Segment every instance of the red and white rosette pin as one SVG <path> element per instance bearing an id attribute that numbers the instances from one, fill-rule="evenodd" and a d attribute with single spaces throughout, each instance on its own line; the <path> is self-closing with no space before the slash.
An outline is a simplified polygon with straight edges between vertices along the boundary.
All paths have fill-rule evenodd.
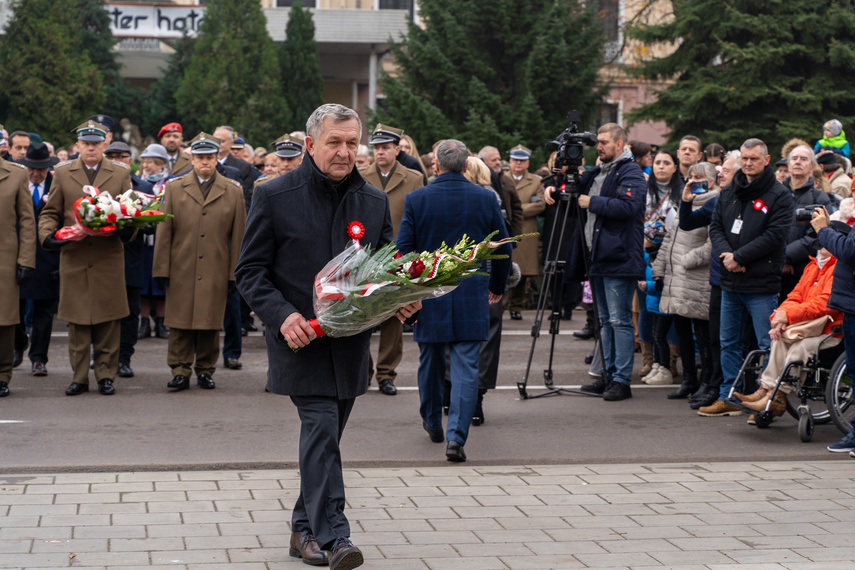
<path id="1" fill-rule="evenodd" d="M 352 239 L 358 243 L 363 238 L 365 234 L 365 230 L 364 226 L 361 222 L 357 221 L 351 221 L 347 226 L 347 235 Z"/>
<path id="2" fill-rule="evenodd" d="M 765 214 L 769 212 L 767 207 L 761 199 L 759 199 L 754 201 L 753 206 L 753 207 L 756 211 L 760 211 Z"/>

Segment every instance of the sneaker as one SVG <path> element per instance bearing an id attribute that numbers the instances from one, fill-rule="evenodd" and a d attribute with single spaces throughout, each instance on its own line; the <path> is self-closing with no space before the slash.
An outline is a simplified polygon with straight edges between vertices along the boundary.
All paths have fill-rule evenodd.
<path id="1" fill-rule="evenodd" d="M 632 395 L 630 386 L 621 382 L 613 381 L 603 395 L 603 401 L 617 401 L 632 398 Z"/>
<path id="2" fill-rule="evenodd" d="M 715 401 L 712 405 L 700 408 L 698 412 L 699 415 L 707 417 L 732 416 L 737 416 L 742 415 L 743 412 L 738 408 L 733 406 L 728 405 L 720 399 Z"/>
<path id="3" fill-rule="evenodd" d="M 651 368 L 650 372 L 646 375 L 642 377 L 641 378 L 641 382 L 646 383 L 647 383 L 648 379 L 654 377 L 658 372 L 660 368 L 660 366 L 658 363 L 654 363 Z"/>
<path id="4" fill-rule="evenodd" d="M 839 442 L 831 445 L 826 448 L 831 452 L 842 453 L 855 451 L 855 429 L 848 434 Z"/>
<path id="5" fill-rule="evenodd" d="M 648 376 L 646 383 L 649 385 L 669 385 L 673 384 L 673 376 L 671 373 L 671 371 L 664 367 L 660 367 L 658 370 L 656 375 L 652 376 Z"/>
<path id="6" fill-rule="evenodd" d="M 850 451 L 849 455 L 851 455 L 849 456 L 855 458 L 855 451 Z"/>
<path id="7" fill-rule="evenodd" d="M 603 394 L 608 386 L 608 382 L 601 377 L 603 376 L 599 376 L 597 380 L 590 384 L 586 384 L 581 386 L 580 391 L 597 394 Z"/>

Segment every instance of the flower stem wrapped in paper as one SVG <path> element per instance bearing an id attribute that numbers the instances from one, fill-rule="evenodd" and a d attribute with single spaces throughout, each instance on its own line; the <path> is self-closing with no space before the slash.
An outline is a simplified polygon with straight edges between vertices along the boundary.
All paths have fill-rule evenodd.
<path id="1" fill-rule="evenodd" d="M 392 242 L 372 253 L 369 246 L 362 248 L 358 239 L 364 235 L 364 228 L 358 221 L 348 224 L 348 234 L 353 240 L 343 252 L 331 260 L 315 277 L 313 303 L 316 318 L 310 320 L 309 324 L 318 336 L 344 337 L 358 334 L 375 326 L 394 316 L 400 308 L 416 301 L 443 296 L 454 290 L 462 279 L 475 275 L 485 275 L 479 269 L 483 260 L 507 258 L 492 252 L 499 246 L 538 234 L 525 234 L 496 241 L 490 241 L 497 231 L 477 243 L 465 235 L 453 246 L 442 245 L 438 250 L 402 255 Z"/>
<path id="2" fill-rule="evenodd" d="M 82 188 L 86 195 L 75 201 L 73 208 L 68 214 L 75 220 L 74 224 L 59 229 L 56 233 L 56 239 L 62 241 L 79 241 L 88 236 L 113 235 L 114 232 L 129 228 L 136 229 L 147 229 L 172 216 L 156 210 L 163 202 L 163 195 L 152 196 L 129 190 L 115 199 L 107 192 L 100 192 L 97 187 L 87 185 Z"/>

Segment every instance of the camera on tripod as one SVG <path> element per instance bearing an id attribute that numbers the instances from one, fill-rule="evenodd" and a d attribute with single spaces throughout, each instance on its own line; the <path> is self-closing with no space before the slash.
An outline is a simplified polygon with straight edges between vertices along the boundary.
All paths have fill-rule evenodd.
<path id="1" fill-rule="evenodd" d="M 584 161 L 584 146 L 597 146 L 597 136 L 589 132 L 579 132 L 578 124 L 581 120 L 581 114 L 576 110 L 568 112 L 567 119 L 569 126 L 551 143 L 557 151 L 555 162 L 555 169 L 574 177 L 578 177 L 578 172 Z"/>

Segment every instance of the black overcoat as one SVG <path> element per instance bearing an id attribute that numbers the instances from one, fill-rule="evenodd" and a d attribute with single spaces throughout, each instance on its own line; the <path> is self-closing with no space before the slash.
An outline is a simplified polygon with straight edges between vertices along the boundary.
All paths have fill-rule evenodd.
<path id="1" fill-rule="evenodd" d="M 341 201 L 330 180 L 317 169 L 308 153 L 299 167 L 264 184 L 264 191 L 257 193 L 250 209 L 240 256 L 235 272 L 238 289 L 249 305 L 266 325 L 265 334 L 269 360 L 268 390 L 280 395 L 323 396 L 351 399 L 366 392 L 368 385 L 368 364 L 370 331 L 346 338 L 321 337 L 295 354 L 278 331 L 286 318 L 295 311 L 307 319 L 313 318 L 312 290 L 316 274 L 351 242 L 345 228 L 350 221 L 359 221 L 364 225 L 366 234 L 361 245 L 370 244 L 373 250 L 393 240 L 393 232 L 388 201 L 384 192 L 366 183 L 355 168 L 341 186 Z"/>

